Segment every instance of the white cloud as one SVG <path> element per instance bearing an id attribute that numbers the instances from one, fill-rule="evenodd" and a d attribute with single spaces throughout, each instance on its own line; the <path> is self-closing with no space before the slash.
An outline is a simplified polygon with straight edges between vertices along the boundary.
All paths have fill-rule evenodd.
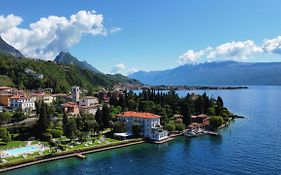
<path id="1" fill-rule="evenodd" d="M 36 22 L 30 24 L 28 28 L 22 28 L 18 27 L 23 21 L 21 17 L 16 16 L 12 15 L 4 16 L 0 16 L 0 34 L 3 38 L 6 41 L 13 46 L 21 51 L 25 55 L 31 57 L 43 59 L 52 59 L 61 51 L 67 51 L 71 47 L 79 42 L 81 38 L 84 34 L 89 34 L 93 36 L 100 35 L 106 35 L 106 31 L 103 24 L 103 15 L 98 14 L 94 11 L 79 11 L 68 18 L 64 17 L 52 16 L 42 18 Z"/>
<path id="2" fill-rule="evenodd" d="M 124 64 L 122 63 L 118 63 L 120 64 L 116 64 L 113 68 L 112 67 L 111 74 L 119 74 L 123 72 L 126 68 Z"/>
<path id="3" fill-rule="evenodd" d="M 209 47 L 207 49 L 201 50 L 196 52 L 192 50 L 189 50 L 179 57 L 178 62 L 181 64 L 192 62 L 193 63 L 200 61 L 200 59 L 214 59 L 218 60 L 219 59 L 236 60 L 247 59 L 248 56 L 256 53 L 260 53 L 264 51 L 263 50 L 260 46 L 256 46 L 254 42 L 250 40 L 248 40 L 243 42 L 242 41 L 225 43 L 220 45 L 215 48 Z"/>
<path id="4" fill-rule="evenodd" d="M 128 70 L 128 75 L 132 74 L 139 71 L 141 69 L 136 68 L 132 68 Z"/>
<path id="5" fill-rule="evenodd" d="M 15 16 L 13 14 L 9 14 L 11 15 L 5 16 L 1 15 L 0 18 L 0 33 L 6 32 L 10 29 L 14 28 L 20 24 L 22 23 L 23 19 L 21 17 Z"/>
<path id="6" fill-rule="evenodd" d="M 121 29 L 123 28 L 117 27 L 113 27 L 110 31 L 111 34 L 117 33 L 123 30 Z"/>
<path id="7" fill-rule="evenodd" d="M 248 56 L 255 53 L 259 53 L 263 51 L 262 48 L 259 47 L 255 45 L 253 41 L 249 40 L 242 42 L 241 41 L 237 42 L 232 42 L 223 44 L 219 46 L 214 49 L 211 49 L 209 53 L 207 53 L 207 58 L 211 58 L 212 59 L 216 58 L 231 59 L 237 60 L 242 59 L 246 59 L 247 57 Z"/>
<path id="8" fill-rule="evenodd" d="M 281 54 L 281 36 L 279 36 L 277 37 L 272 39 L 268 39 L 264 40 L 263 48 L 265 52 L 270 53 L 272 53 Z"/>

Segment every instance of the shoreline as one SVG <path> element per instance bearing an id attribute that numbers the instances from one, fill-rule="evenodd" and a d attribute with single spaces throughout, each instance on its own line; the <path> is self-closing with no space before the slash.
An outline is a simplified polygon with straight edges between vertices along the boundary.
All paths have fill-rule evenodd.
<path id="1" fill-rule="evenodd" d="M 144 143 L 148 143 L 161 144 L 162 142 L 157 143 L 153 142 L 148 142 L 147 140 L 143 139 L 135 139 L 133 140 L 129 140 L 126 142 L 114 143 L 107 145 L 99 146 L 91 148 L 85 148 L 80 150 L 76 150 L 57 153 L 43 156 L 34 158 L 30 160 L 26 160 L 26 162 L 25 163 L 23 159 L 23 163 L 21 162 L 13 164 L 13 163 L 9 165 L 9 163 L 6 167 L 4 164 L 2 169 L 0 166 L 0 173 L 6 172 L 34 165 L 53 161 L 63 159 L 74 157 L 77 157 L 77 154 L 84 155 L 99 152 L 106 151 L 114 149 L 126 147 Z M 182 136 L 184 135 L 184 131 L 180 133 L 174 133 L 169 136 L 169 139 L 164 140 L 163 143 L 169 142 L 173 140 L 177 137 Z M 230 123 L 220 126 L 219 129 L 221 129 L 227 127 L 231 124 Z M 234 122 L 235 119 L 230 120 Z"/>
<path id="2" fill-rule="evenodd" d="M 76 150 L 68 152 L 61 152 L 62 155 L 59 154 L 55 155 L 46 155 L 41 157 L 37 157 L 28 161 L 27 159 L 25 163 L 23 159 L 23 163 L 20 162 L 20 163 L 11 164 L 3 165 L 3 168 L 0 168 L 0 173 L 1 173 L 17 169 L 38 164 L 43 163 L 49 162 L 62 159 L 73 157 L 76 157 L 78 153 L 83 155 L 86 154 L 94 153 L 99 152 L 125 147 L 126 147 L 139 144 L 146 143 L 146 141 L 142 139 L 136 139 L 138 140 L 133 140 L 123 143 L 122 142 L 115 145 L 116 144 L 105 145 L 100 147 L 92 148 L 87 148 L 80 150 Z"/>

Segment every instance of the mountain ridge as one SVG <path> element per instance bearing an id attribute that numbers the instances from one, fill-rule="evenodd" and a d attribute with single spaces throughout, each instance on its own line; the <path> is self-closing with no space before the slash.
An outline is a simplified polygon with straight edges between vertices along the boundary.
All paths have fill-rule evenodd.
<path id="1" fill-rule="evenodd" d="M 209 62 L 196 64 L 187 64 L 171 69 L 160 71 L 149 71 L 151 72 L 139 71 L 128 76 L 130 77 L 138 80 L 145 84 L 154 85 L 281 85 L 281 78 L 279 78 L 281 75 L 281 62 L 248 62 L 226 61 L 217 61 L 213 62 Z"/>
<path id="2" fill-rule="evenodd" d="M 54 60 L 56 62 L 60 64 L 73 64 L 83 69 L 86 69 L 93 72 L 98 73 L 102 73 L 90 64 L 85 61 L 81 61 L 77 58 L 72 55 L 68 52 L 60 52 L 56 57 Z"/>
<path id="3" fill-rule="evenodd" d="M 12 46 L 7 43 L 7 42 L 3 40 L 1 36 L 0 37 L 0 53 L 7 54 L 17 57 L 24 57 L 24 56 L 20 51 L 16 49 Z"/>

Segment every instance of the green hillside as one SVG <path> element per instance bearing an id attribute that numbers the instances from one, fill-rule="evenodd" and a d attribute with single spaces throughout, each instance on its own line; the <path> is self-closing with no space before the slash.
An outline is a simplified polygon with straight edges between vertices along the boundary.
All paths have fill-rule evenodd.
<path id="1" fill-rule="evenodd" d="M 0 54 L 0 85 L 11 85 L 16 87 L 20 89 L 28 89 L 49 88 L 53 88 L 56 93 L 64 92 L 68 92 L 73 85 L 77 85 L 81 87 L 87 88 L 110 87 L 115 84 L 124 83 L 139 84 L 139 82 L 119 75 L 108 75 L 97 73 L 92 72 L 88 70 L 79 68 L 74 65 L 59 65 L 49 61 L 35 60 L 24 58 L 19 59 L 15 57 L 3 54 Z M 44 77 L 41 79 L 25 74 L 25 69 L 30 69 L 34 71 L 38 74 L 43 74 Z"/>

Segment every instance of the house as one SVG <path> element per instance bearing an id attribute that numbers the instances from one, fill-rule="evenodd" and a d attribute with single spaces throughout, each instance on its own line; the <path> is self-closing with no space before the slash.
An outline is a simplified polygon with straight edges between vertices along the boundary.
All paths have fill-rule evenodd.
<path id="1" fill-rule="evenodd" d="M 16 109 L 20 108 L 21 109 L 26 112 L 30 111 L 35 110 L 35 104 L 33 100 L 31 98 L 24 95 L 22 95 L 16 94 L 18 95 L 14 95 L 10 97 L 10 107 L 15 110 Z"/>
<path id="2" fill-rule="evenodd" d="M 12 95 L 13 94 L 6 93 L 4 94 L 0 94 L 0 105 L 2 105 L 6 107 L 9 107 L 10 105 L 10 98 Z"/>
<path id="3" fill-rule="evenodd" d="M 4 86 L 0 86 L 0 92 L 3 93 L 9 93 L 13 91 L 14 89 L 11 87 Z"/>
<path id="4" fill-rule="evenodd" d="M 204 114 L 200 114 L 202 115 L 195 115 L 191 116 L 191 124 L 189 125 L 189 129 L 207 129 L 207 128 L 209 125 L 209 121 L 210 117 Z"/>
<path id="5" fill-rule="evenodd" d="M 89 96 L 84 96 L 86 97 L 82 97 L 79 101 L 79 106 L 80 110 L 86 113 L 87 113 L 95 115 L 97 111 L 97 109 L 99 109 L 100 108 L 99 101 L 97 97 Z"/>
<path id="6" fill-rule="evenodd" d="M 54 102 L 55 100 L 55 96 L 50 95 L 52 94 L 42 93 L 34 93 L 33 92 L 32 97 L 34 100 L 35 101 L 42 101 L 47 104 L 50 104 Z"/>
<path id="7" fill-rule="evenodd" d="M 158 141 L 161 140 L 168 138 L 168 131 L 164 130 L 162 126 L 160 124 L 160 120 L 161 116 L 150 113 L 140 112 L 127 111 L 117 115 L 118 120 L 126 123 L 127 131 L 128 134 L 126 135 L 132 135 L 132 126 L 134 122 L 138 122 L 141 126 L 142 128 L 142 132 L 143 136 L 149 138 L 149 139 Z"/>
<path id="8" fill-rule="evenodd" d="M 79 100 L 79 106 L 86 106 L 84 107 L 94 106 L 98 104 L 99 102 L 98 98 L 96 97 L 90 96 L 86 96 L 82 98 Z"/>
<path id="9" fill-rule="evenodd" d="M 65 103 L 61 105 L 63 108 L 64 112 L 65 112 L 71 115 L 79 115 L 80 113 L 79 109 L 77 104 L 73 102 L 67 102 L 69 103 Z"/>

